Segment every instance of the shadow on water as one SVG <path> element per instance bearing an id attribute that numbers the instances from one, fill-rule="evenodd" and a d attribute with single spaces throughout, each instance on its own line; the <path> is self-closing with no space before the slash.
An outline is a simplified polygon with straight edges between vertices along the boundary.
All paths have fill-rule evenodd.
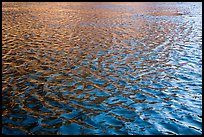
<path id="1" fill-rule="evenodd" d="M 2 9 L 2 130 L 2 134 L 34 134 L 38 135 L 49 134 L 68 135 L 72 134 L 123 135 L 147 135 L 151 134 L 158 135 L 180 135 L 187 134 L 194 135 L 202 133 L 202 71 L 202 20 L 202 3 L 99 3 L 19 3 L 10 3 L 2 2 Z"/>

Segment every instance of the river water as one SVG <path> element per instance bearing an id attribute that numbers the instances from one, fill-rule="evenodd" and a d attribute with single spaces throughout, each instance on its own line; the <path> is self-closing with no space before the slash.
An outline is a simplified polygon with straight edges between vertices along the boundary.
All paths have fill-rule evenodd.
<path id="1" fill-rule="evenodd" d="M 59 135 L 80 134 L 109 135 L 187 135 L 202 135 L 202 3 L 195 2 L 159 3 L 118 2 L 68 3 L 51 3 L 41 2 L 35 3 L 27 2 L 10 3 L 2 2 L 2 134 L 26 134 L 45 135 L 50 134 Z"/>

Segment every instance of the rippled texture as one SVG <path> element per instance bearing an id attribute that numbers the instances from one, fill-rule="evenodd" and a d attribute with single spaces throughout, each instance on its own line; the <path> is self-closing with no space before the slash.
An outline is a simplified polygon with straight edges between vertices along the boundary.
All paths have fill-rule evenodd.
<path id="1" fill-rule="evenodd" d="M 202 8 L 202 3 L 132 3 L 101 3 L 97 2 L 93 3 L 11 3 L 2 2 L 2 9 L 2 123 L 2 134 L 34 134 L 39 135 L 50 134 L 67 135 L 71 134 L 124 135 L 175 134 L 181 135 L 186 134 L 202 134 Z"/>

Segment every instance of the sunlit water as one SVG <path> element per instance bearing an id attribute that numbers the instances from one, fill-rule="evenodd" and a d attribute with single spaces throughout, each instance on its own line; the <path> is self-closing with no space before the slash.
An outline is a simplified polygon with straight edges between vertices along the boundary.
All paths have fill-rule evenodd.
<path id="1" fill-rule="evenodd" d="M 2 127 L 2 134 L 55 134 L 64 135 L 71 134 L 124 135 L 175 134 L 202 134 L 202 3 L 97 3 L 2 3 Z"/>

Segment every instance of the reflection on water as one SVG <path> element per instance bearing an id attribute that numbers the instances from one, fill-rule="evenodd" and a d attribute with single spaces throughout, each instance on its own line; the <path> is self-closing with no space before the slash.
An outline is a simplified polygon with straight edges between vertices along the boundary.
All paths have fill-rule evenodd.
<path id="1" fill-rule="evenodd" d="M 138 134 L 142 135 L 153 134 L 202 134 L 202 128 L 202 57 L 202 3 L 92 3 L 22 3 L 2 3 L 2 116 L 2 134 L 57 134 L 61 135 L 72 134 L 97 134 L 101 135 L 114 134 Z"/>

